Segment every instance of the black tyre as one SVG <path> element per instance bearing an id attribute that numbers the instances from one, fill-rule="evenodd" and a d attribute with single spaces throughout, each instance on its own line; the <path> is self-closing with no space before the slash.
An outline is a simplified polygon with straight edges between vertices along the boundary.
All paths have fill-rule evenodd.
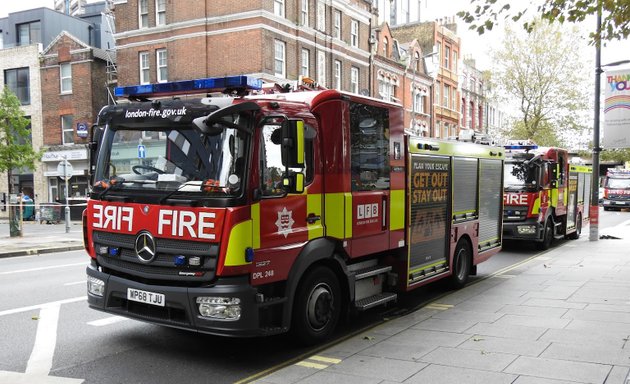
<path id="1" fill-rule="evenodd" d="M 453 258 L 452 273 L 450 283 L 451 287 L 455 289 L 459 289 L 465 286 L 468 280 L 470 273 L 472 262 L 470 247 L 466 240 L 460 240 L 457 244 Z"/>
<path id="2" fill-rule="evenodd" d="M 540 250 L 546 250 L 550 248 L 552 246 L 554 238 L 553 229 L 553 223 L 551 219 L 548 219 L 543 230 L 543 237 L 542 241 L 537 243 L 537 248 Z"/>
<path id="3" fill-rule="evenodd" d="M 610 211 L 611 209 L 611 207 L 606 207 L 605 205 L 604 210 L 606 211 Z"/>
<path id="4" fill-rule="evenodd" d="M 340 318 L 342 303 L 340 285 L 336 275 L 329 268 L 319 265 L 305 275 L 297 290 L 294 304 L 291 333 L 300 344 L 307 345 L 312 345 L 322 341 L 329 337 L 334 330 Z"/>
<path id="5" fill-rule="evenodd" d="M 567 238 L 573 240 L 579 239 L 579 238 L 581 234 L 582 226 L 582 217 L 579 213 L 576 219 L 576 231 L 568 235 Z"/>

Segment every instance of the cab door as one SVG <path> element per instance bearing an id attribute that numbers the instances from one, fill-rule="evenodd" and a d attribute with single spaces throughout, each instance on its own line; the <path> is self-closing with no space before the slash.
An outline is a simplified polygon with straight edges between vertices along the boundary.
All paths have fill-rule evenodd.
<path id="1" fill-rule="evenodd" d="M 272 123 L 263 125 L 259 131 L 258 165 L 260 172 L 260 202 L 253 205 L 255 256 L 253 263 L 252 284 L 267 283 L 286 279 L 291 266 L 305 244 L 311 239 L 323 236 L 321 178 L 316 176 L 315 157 L 315 143 L 317 139 L 314 119 L 305 119 L 305 170 L 294 169 L 305 173 L 305 189 L 303 193 L 286 193 L 282 186 L 282 179 L 286 168 L 282 163 L 281 151 L 280 126 Z"/>

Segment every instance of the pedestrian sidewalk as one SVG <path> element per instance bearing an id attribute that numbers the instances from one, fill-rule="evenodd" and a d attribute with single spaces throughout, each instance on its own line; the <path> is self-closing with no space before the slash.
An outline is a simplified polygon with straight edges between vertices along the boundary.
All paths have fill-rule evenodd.
<path id="1" fill-rule="evenodd" d="M 66 226 L 64 222 L 57 224 L 39 224 L 35 222 L 24 222 L 22 228 L 22 237 L 9 237 L 9 227 L 7 219 L 0 221 L 0 258 L 18 256 L 31 255 L 84 249 L 83 242 L 82 226 L 80 221 L 72 221 L 70 224 L 69 232 L 66 232 Z"/>
<path id="2" fill-rule="evenodd" d="M 271 374 L 258 378 L 257 383 L 341 383 L 345 384 L 442 383 L 490 383 L 537 384 L 589 383 L 626 384 L 630 368 L 630 220 L 622 225 L 599 231 L 604 239 L 590 242 L 587 227 L 579 239 L 554 248 L 443 297 L 413 313 L 391 320 Z"/>

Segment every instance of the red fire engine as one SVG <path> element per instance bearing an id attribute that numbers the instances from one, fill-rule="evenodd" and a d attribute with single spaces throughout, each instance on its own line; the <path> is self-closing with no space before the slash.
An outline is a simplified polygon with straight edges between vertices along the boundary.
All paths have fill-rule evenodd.
<path id="1" fill-rule="evenodd" d="M 603 202 L 604 210 L 619 210 L 622 208 L 626 208 L 630 207 L 630 169 L 609 169 L 605 177 Z"/>
<path id="2" fill-rule="evenodd" d="M 397 294 L 448 277 L 457 288 L 463 286 L 478 264 L 501 250 L 501 229 L 503 149 L 467 143 L 439 141 L 405 135 L 402 123 L 404 109 L 399 105 L 353 94 L 328 90 L 244 96 L 245 92 L 261 88 L 250 78 L 240 76 L 118 88 L 116 94 L 137 100 L 103 108 L 94 127 L 90 147 L 92 189 L 84 218 L 85 245 L 92 262 L 88 267 L 88 303 L 94 309 L 150 322 L 213 334 L 237 336 L 271 335 L 291 330 L 304 343 L 318 342 L 330 335 L 344 311 L 366 309 L 397 299 Z M 165 94 L 211 93 L 224 88 L 240 97 L 155 98 Z"/>
<path id="3" fill-rule="evenodd" d="M 568 151 L 560 148 L 540 148 L 536 145 L 519 143 L 505 146 L 506 152 L 506 159 L 504 181 L 504 198 L 503 239 L 535 241 L 539 249 L 548 249 L 552 244 L 554 239 L 566 238 L 575 239 L 579 238 L 583 222 L 587 220 L 590 197 L 592 171 L 590 167 L 569 164 Z"/>

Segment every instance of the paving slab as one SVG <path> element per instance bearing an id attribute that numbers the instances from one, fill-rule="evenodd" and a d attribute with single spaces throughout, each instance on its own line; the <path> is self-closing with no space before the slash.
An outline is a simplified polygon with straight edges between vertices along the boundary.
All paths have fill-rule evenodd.
<path id="1" fill-rule="evenodd" d="M 488 352 L 494 352 L 518 355 L 537 357 L 546 349 L 548 348 L 551 343 L 542 341 L 520 340 L 522 339 L 474 335 L 465 342 L 459 345 L 458 347 L 464 349 L 470 349 Z"/>
<path id="2" fill-rule="evenodd" d="M 408 379 L 427 366 L 425 363 L 404 361 L 383 357 L 377 357 L 358 355 L 354 355 L 343 360 L 343 364 L 338 364 L 325 368 L 330 372 L 340 373 L 368 378 L 379 378 L 382 380 L 389 380 L 401 382 Z"/>
<path id="3" fill-rule="evenodd" d="M 500 372 L 513 362 L 518 356 L 504 353 L 475 350 L 470 350 L 458 348 L 439 347 L 431 352 L 421 357 L 419 361 L 428 363 L 455 367 L 475 369 L 489 371 Z"/>
<path id="4" fill-rule="evenodd" d="M 455 383 L 478 384 L 508 384 L 513 383 L 517 376 L 512 374 L 474 369 L 449 366 L 443 366 L 434 364 L 427 367 L 405 381 L 405 384 L 436 384 Z"/>
<path id="5" fill-rule="evenodd" d="M 580 383 L 603 383 L 606 378 L 612 369 L 612 365 L 608 365 L 568 361 L 564 360 L 528 357 L 524 356 L 519 356 L 511 365 L 506 368 L 504 372 L 519 375 L 524 375 L 552 379 L 572 381 Z"/>

